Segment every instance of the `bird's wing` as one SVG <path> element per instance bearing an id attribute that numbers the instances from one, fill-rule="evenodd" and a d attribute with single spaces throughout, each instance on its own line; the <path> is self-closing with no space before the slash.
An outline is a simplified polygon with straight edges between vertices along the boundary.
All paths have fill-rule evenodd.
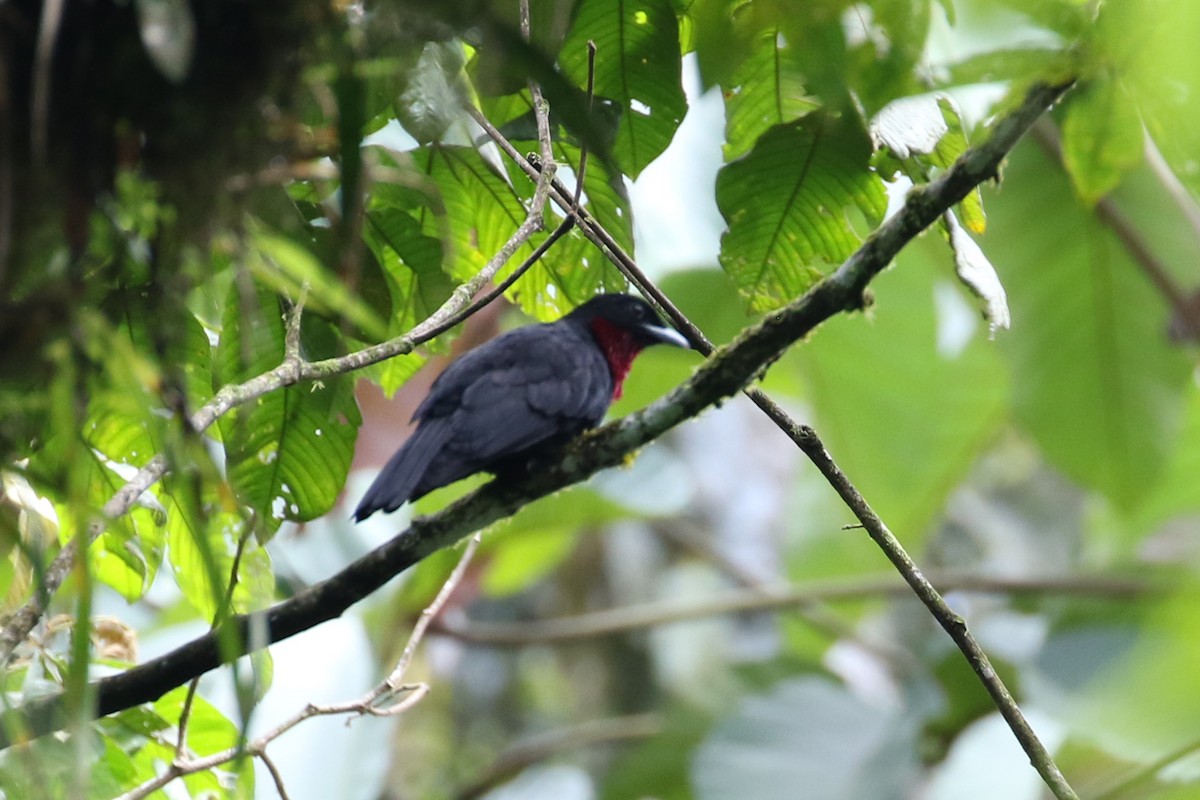
<path id="1" fill-rule="evenodd" d="M 611 396 L 611 381 L 605 361 L 593 344 L 564 336 L 560 337 L 541 336 L 516 339 L 501 355 L 472 370 L 469 382 L 457 377 L 451 383 L 457 389 L 463 382 L 454 407 L 454 434 L 446 446 L 448 450 L 470 456 L 482 464 L 513 454 L 544 441 L 570 435 L 598 423 L 607 409 Z"/>

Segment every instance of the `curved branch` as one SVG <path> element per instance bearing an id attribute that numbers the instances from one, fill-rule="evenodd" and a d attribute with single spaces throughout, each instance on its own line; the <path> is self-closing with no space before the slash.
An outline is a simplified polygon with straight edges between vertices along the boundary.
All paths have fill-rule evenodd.
<path id="1" fill-rule="evenodd" d="M 846 262 L 797 300 L 771 314 L 719 350 L 679 387 L 643 410 L 609 424 L 576 440 L 551 461 L 517 479 L 493 481 L 434 515 L 415 520 L 407 530 L 328 579 L 261 613 L 268 635 L 262 645 L 276 642 L 337 616 L 408 567 L 486 525 L 510 515 L 529 502 L 583 480 L 600 470 L 623 462 L 629 454 L 684 421 L 740 391 L 785 350 L 835 313 L 861 308 L 864 288 L 917 234 L 980 183 L 996 176 L 1001 161 L 1032 123 L 1067 90 L 1070 84 L 1033 86 L 1022 105 L 997 122 L 989 139 L 967 151 L 952 167 L 927 186 L 912 191 L 902 209 L 882 224 Z M 228 638 L 217 632 L 204 635 L 167 654 L 93 684 L 97 715 L 106 715 L 160 697 L 163 693 L 248 651 L 250 616 L 239 616 L 229 622 L 241 636 Z M 64 717 L 61 697 L 53 696 L 32 701 L 0 715 L 0 744 L 8 744 L 10 730 L 39 736 L 57 728 Z M 236 638 L 242 646 L 222 651 L 219 643 Z"/>

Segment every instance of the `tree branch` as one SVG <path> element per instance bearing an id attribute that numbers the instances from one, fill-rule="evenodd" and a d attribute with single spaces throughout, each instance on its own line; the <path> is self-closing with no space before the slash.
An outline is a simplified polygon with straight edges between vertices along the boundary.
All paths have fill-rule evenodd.
<path id="1" fill-rule="evenodd" d="M 852 600 L 884 596 L 899 598 L 912 595 L 912 588 L 892 576 L 869 576 L 807 583 L 802 587 L 786 587 L 782 590 L 768 591 L 762 588 L 728 591 L 697 602 L 660 602 L 603 610 L 529 623 L 500 623 L 442 619 L 434 631 L 467 642 L 507 647 L 568 642 L 627 633 L 655 627 L 723 615 L 790 609 L 819 601 Z M 1140 580 L 1091 576 L 1028 578 L 1016 579 L 947 572 L 927 576 L 944 591 L 1016 595 L 1069 595 L 1092 596 L 1119 601 L 1154 590 L 1154 585 Z"/>
<path id="2" fill-rule="evenodd" d="M 432 516 L 416 519 L 407 530 L 326 580 L 263 612 L 268 643 L 284 639 L 336 616 L 427 555 L 499 519 L 511 515 L 527 503 L 590 477 L 594 472 L 623 462 L 629 454 L 677 425 L 741 390 L 790 346 L 832 315 L 861 307 L 864 288 L 898 254 L 902 247 L 978 184 L 995 176 L 1001 161 L 1037 117 L 1063 94 L 1070 84 L 1033 87 L 1020 107 L 998 121 L 989 138 L 966 152 L 958 162 L 926 187 L 912 190 L 902 210 L 882 224 L 844 264 L 800 298 L 763 319 L 713 355 L 687 381 L 649 407 L 587 434 L 566 447 L 556 459 L 519 478 L 493 481 Z M 220 652 L 219 633 L 202 636 L 171 652 L 118 675 L 96 680 L 97 714 L 105 715 L 157 698 L 170 689 L 216 667 L 233 654 Z M 38 699 L 0 715 L 0 732 L 23 730 L 35 736 L 56 729 L 64 716 L 60 696 Z M 230 621 L 245 644 L 250 617 L 240 616 Z M 851 508 L 887 531 L 860 498 Z M 799 432 L 798 436 L 816 449 L 820 442 Z M 1068 788 L 1059 797 L 1075 797 Z"/>

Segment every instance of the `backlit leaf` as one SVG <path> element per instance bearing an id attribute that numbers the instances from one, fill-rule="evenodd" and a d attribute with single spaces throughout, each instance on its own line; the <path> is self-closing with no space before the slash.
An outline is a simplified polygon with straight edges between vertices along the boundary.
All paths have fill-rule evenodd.
<path id="1" fill-rule="evenodd" d="M 770 310 L 801 294 L 822 276 L 824 268 L 845 260 L 861 242 L 861 236 L 851 224 L 851 214 L 875 224 L 887 207 L 882 182 L 865 168 L 871 151 L 865 133 L 852 123 L 811 114 L 798 122 L 775 127 L 762 136 L 750 154 L 725 166 L 717 177 L 717 202 L 728 226 L 721 243 L 721 262 L 753 311 Z"/>

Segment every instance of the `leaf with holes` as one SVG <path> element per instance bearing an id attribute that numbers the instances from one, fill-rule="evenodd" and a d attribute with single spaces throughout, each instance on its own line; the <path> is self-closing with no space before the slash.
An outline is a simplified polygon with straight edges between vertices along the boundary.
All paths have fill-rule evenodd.
<path id="1" fill-rule="evenodd" d="M 582 0 L 558 60 L 567 76 L 580 87 L 587 86 L 587 41 L 595 42 L 597 49 L 594 79 L 594 90 L 600 114 L 606 104 L 619 120 L 613 154 L 621 169 L 634 178 L 668 146 L 686 111 L 687 105 L 681 83 L 678 21 L 669 0 Z"/>
<path id="2" fill-rule="evenodd" d="M 306 521 L 326 513 L 337 499 L 348 472 L 360 418 L 350 377 L 340 376 L 317 382 L 307 382 L 272 391 L 220 418 L 220 426 L 229 480 L 237 492 L 239 500 L 267 520 L 273 530 L 282 520 Z M 235 290 L 228 298 L 219 342 L 216 349 L 214 371 L 221 383 L 239 382 L 272 369 L 281 362 L 284 354 L 284 324 L 280 304 L 275 295 L 261 290 L 244 297 Z M 305 318 L 301 343 L 304 351 L 311 359 L 335 355 L 337 337 L 327 324 L 311 315 Z"/>

